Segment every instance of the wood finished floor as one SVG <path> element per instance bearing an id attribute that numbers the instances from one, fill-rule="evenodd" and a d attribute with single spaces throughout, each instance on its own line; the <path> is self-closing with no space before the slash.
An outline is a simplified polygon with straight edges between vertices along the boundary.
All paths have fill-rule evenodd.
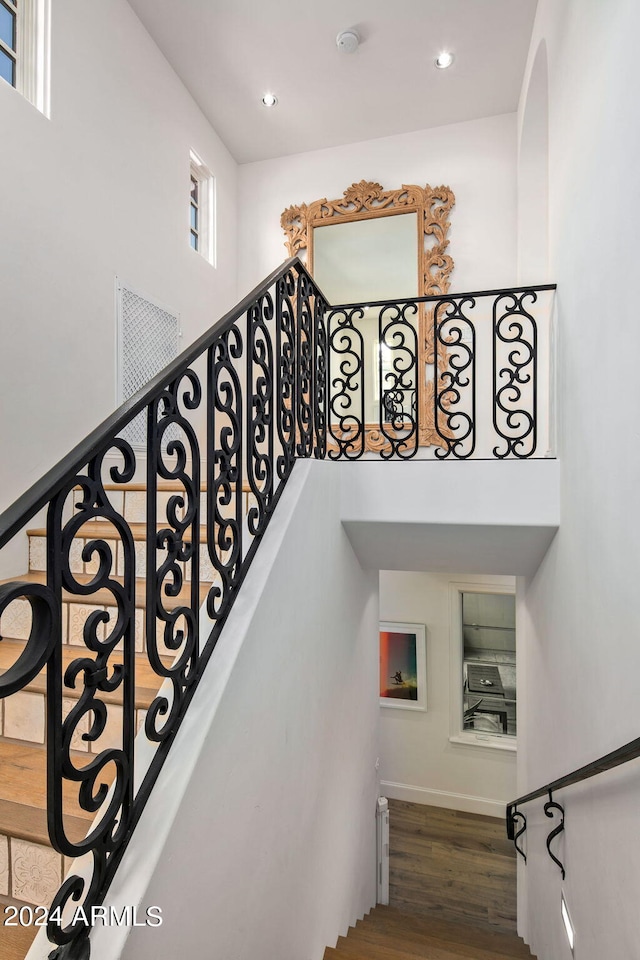
<path id="1" fill-rule="evenodd" d="M 512 843 L 507 839 L 503 820 L 390 799 L 390 904 L 405 911 L 444 920 L 464 923 L 493 930 L 516 933 L 516 854 Z"/>
<path id="2" fill-rule="evenodd" d="M 516 933 L 516 865 L 514 847 L 506 838 L 504 821 L 427 806 L 390 800 L 390 905 L 377 907 L 339 940 L 335 948 L 325 951 L 325 960 L 531 960 L 532 954 Z"/>

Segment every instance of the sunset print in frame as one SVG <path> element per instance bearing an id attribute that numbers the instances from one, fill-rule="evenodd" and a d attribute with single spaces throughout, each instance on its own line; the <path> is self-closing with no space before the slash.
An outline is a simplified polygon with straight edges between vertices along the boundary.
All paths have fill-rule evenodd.
<path id="1" fill-rule="evenodd" d="M 427 707 L 426 643 L 426 627 L 422 624 L 399 622 L 380 622 L 380 705 L 386 707 L 424 711 Z"/>

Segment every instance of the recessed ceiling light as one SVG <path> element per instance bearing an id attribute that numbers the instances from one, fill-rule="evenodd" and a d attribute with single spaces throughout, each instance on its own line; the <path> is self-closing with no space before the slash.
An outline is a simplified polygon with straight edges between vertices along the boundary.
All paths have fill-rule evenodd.
<path id="1" fill-rule="evenodd" d="M 265 106 L 270 107 L 275 106 L 278 102 L 277 98 L 274 94 L 270 93 L 265 93 L 262 98 L 262 101 Z"/>
<path id="2" fill-rule="evenodd" d="M 451 66 L 454 60 L 454 55 L 449 52 L 443 52 L 436 58 L 435 62 L 435 66 L 440 69 L 445 69 Z"/>

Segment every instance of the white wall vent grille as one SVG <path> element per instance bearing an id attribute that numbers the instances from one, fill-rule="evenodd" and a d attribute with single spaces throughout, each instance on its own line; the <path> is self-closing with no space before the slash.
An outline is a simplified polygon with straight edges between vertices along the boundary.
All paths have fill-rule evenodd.
<path id="1" fill-rule="evenodd" d="M 177 356 L 180 332 L 178 316 L 149 300 L 117 281 L 117 373 L 118 405 L 130 398 Z M 122 436 L 130 443 L 137 447 L 146 445 L 146 415 L 143 410 L 122 432 Z"/>

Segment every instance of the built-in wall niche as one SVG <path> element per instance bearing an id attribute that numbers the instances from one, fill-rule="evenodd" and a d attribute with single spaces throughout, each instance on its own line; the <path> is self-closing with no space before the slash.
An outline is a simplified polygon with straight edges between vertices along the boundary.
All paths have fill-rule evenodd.
<path id="1" fill-rule="evenodd" d="M 390 301 L 448 292 L 453 262 L 448 249 L 449 215 L 456 199 L 449 187 L 406 185 L 397 190 L 384 190 L 379 183 L 362 180 L 346 189 L 342 198 L 331 201 L 325 198 L 287 208 L 281 216 L 288 252 L 304 261 L 324 295 L 332 305 L 361 304 L 361 308 L 349 316 L 362 338 L 362 383 L 365 422 L 365 450 L 380 450 L 380 428 L 386 406 L 379 401 L 386 375 L 393 361 L 392 350 L 381 333 L 390 316 L 369 305 L 377 301 Z M 434 373 L 433 312 L 428 304 L 417 304 L 403 316 L 414 332 L 402 334 L 412 340 L 418 360 L 415 383 L 410 383 L 402 402 L 418 416 L 420 445 L 442 444 L 433 424 L 433 379 Z M 355 407 L 361 400 L 356 391 L 350 398 Z"/>

